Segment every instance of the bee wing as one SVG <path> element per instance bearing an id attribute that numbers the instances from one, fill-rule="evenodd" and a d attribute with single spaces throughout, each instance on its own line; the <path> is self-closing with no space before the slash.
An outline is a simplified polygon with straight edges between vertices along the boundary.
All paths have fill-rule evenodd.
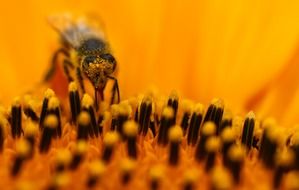
<path id="1" fill-rule="evenodd" d="M 105 40 L 105 34 L 103 28 L 104 28 L 102 23 L 99 22 L 98 17 L 97 20 L 92 17 L 88 15 L 85 17 L 80 17 L 77 21 L 77 29 L 79 34 L 81 34 L 82 38 L 91 37 L 95 37 Z"/>
<path id="2" fill-rule="evenodd" d="M 79 47 L 81 39 L 80 40 L 81 36 L 80 32 L 78 29 L 76 21 L 74 20 L 70 14 L 63 14 L 61 15 L 53 15 L 47 18 L 47 20 L 50 25 L 54 30 L 60 34 L 63 39 L 73 47 L 75 48 Z"/>

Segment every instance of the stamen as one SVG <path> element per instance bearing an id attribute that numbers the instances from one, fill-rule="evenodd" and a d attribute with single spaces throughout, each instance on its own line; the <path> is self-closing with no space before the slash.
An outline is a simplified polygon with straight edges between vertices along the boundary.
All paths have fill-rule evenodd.
<path id="1" fill-rule="evenodd" d="M 84 140 L 79 140 L 76 144 L 75 150 L 72 156 L 72 159 L 70 165 L 70 169 L 73 170 L 77 169 L 83 158 L 86 152 L 88 147 L 86 146 L 88 146 L 86 141 Z"/>
<path id="2" fill-rule="evenodd" d="M 69 100 L 70 108 L 72 116 L 72 122 L 75 123 L 79 114 L 81 110 L 81 105 L 79 93 L 78 88 L 76 82 L 71 82 L 69 85 Z"/>
<path id="3" fill-rule="evenodd" d="M 204 119 L 204 123 L 208 121 L 213 121 L 215 124 L 217 129 L 219 128 L 221 120 L 222 120 L 223 113 L 224 109 L 224 105 L 222 100 L 220 99 L 214 99 L 209 106 Z"/>
<path id="4" fill-rule="evenodd" d="M 151 168 L 150 168 L 149 172 L 150 182 L 150 189 L 153 190 L 158 190 L 160 186 L 161 181 L 164 175 L 164 172 L 162 167 L 160 166 L 155 166 Z"/>
<path id="5" fill-rule="evenodd" d="M 195 151 L 195 157 L 197 161 L 199 161 L 203 160 L 206 156 L 206 152 L 205 145 L 208 138 L 212 136 L 216 133 L 216 127 L 214 123 L 212 122 L 205 122 L 203 126 L 201 131 L 201 135 Z"/>
<path id="6" fill-rule="evenodd" d="M 100 102 L 100 108 L 98 112 L 99 114 L 97 123 L 97 127 L 99 131 L 100 136 L 103 132 L 104 123 L 105 117 L 105 113 L 106 115 L 108 108 L 109 110 L 109 104 L 105 102 Z"/>
<path id="7" fill-rule="evenodd" d="M 196 186 L 196 181 L 198 177 L 198 172 L 194 169 L 188 169 L 185 173 L 184 175 L 183 190 L 191 190 L 196 189 L 195 184 Z"/>
<path id="8" fill-rule="evenodd" d="M 260 159 L 262 160 L 265 166 L 269 168 L 273 168 L 274 167 L 275 159 L 275 153 L 277 149 L 279 144 L 279 140 L 281 137 L 281 132 L 274 122 L 267 120 L 264 123 L 264 128 L 265 128 L 262 139 L 261 144 L 259 155 Z"/>
<path id="9" fill-rule="evenodd" d="M 295 162 L 296 164 L 294 165 L 294 169 L 299 170 L 299 132 L 297 132 L 292 136 L 291 141 L 291 149 L 294 151 L 295 155 Z"/>
<path id="10" fill-rule="evenodd" d="M 115 104 L 111 106 L 111 114 L 112 118 L 110 130 L 112 130 L 112 131 L 116 130 L 117 126 L 119 125 L 118 122 L 119 109 L 119 105 Z"/>
<path id="11" fill-rule="evenodd" d="M 217 152 L 220 148 L 221 144 L 220 139 L 217 137 L 209 137 L 207 140 L 205 147 L 205 149 L 207 153 L 207 158 L 205 168 L 206 171 L 208 171 L 212 168 L 213 168 L 215 164 L 215 160 Z"/>
<path id="12" fill-rule="evenodd" d="M 253 140 L 253 135 L 255 123 L 255 116 L 253 112 L 249 112 L 246 117 L 245 121 L 244 122 L 242 136 L 241 142 L 246 146 L 248 151 L 251 149 Z"/>
<path id="13" fill-rule="evenodd" d="M 183 132 L 180 126 L 177 125 L 170 128 L 168 133 L 168 137 L 170 141 L 169 159 L 169 164 L 173 166 L 177 166 L 179 161 L 180 149 L 180 142 L 183 136 Z"/>
<path id="14" fill-rule="evenodd" d="M 105 164 L 101 161 L 99 160 L 95 160 L 90 163 L 88 169 L 89 172 L 88 177 L 86 184 L 87 187 L 90 188 L 94 187 L 103 174 L 105 172 L 106 168 Z"/>
<path id="15" fill-rule="evenodd" d="M 280 151 L 276 153 L 276 167 L 273 180 L 273 185 L 274 189 L 278 189 L 280 186 L 282 181 L 283 175 L 291 169 L 294 163 L 295 157 L 294 152 L 291 150 L 285 149 L 284 151 Z"/>
<path id="16" fill-rule="evenodd" d="M 24 161 L 27 159 L 30 153 L 31 149 L 30 145 L 27 141 L 23 140 L 22 140 L 18 142 L 16 146 L 16 157 L 13 164 L 11 171 L 11 175 L 14 176 L 15 176 L 19 173 Z"/>
<path id="17" fill-rule="evenodd" d="M 44 98 L 42 105 L 42 108 L 40 116 L 40 129 L 44 129 L 42 127 L 44 122 L 44 118 L 45 119 L 48 108 L 48 103 L 50 98 L 54 96 L 55 96 L 55 94 L 53 90 L 52 89 L 48 89 L 45 91 Z"/>
<path id="18" fill-rule="evenodd" d="M 91 125 L 90 116 L 88 112 L 84 111 L 82 111 L 78 117 L 78 127 L 77 136 L 77 140 L 87 140 L 88 138 L 88 133 L 91 129 L 92 131 Z"/>
<path id="19" fill-rule="evenodd" d="M 232 114 L 230 110 L 229 109 L 225 109 L 224 112 L 222 120 L 220 124 L 219 128 L 217 128 L 217 134 L 221 134 L 222 131 L 227 127 L 231 127 L 232 125 Z"/>
<path id="20" fill-rule="evenodd" d="M 228 158 L 227 165 L 226 165 L 232 173 L 235 183 L 239 183 L 241 178 L 240 175 L 242 167 L 243 167 L 244 161 L 246 154 L 246 150 L 243 146 L 233 145 L 232 145 L 228 151 Z"/>
<path id="21" fill-rule="evenodd" d="M 118 111 L 118 119 L 117 132 L 123 137 L 124 137 L 124 133 L 123 129 L 124 127 L 124 123 L 128 120 L 130 115 L 131 115 L 132 110 L 129 104 L 127 103 L 129 102 L 122 102 L 119 104 Z"/>
<path id="22" fill-rule="evenodd" d="M 137 157 L 137 147 L 136 143 L 138 128 L 137 124 L 133 121 L 127 121 L 124 125 L 124 133 L 127 139 L 127 146 L 128 156 L 133 159 L 136 159 Z"/>
<path id="23" fill-rule="evenodd" d="M 104 137 L 104 142 L 103 140 L 104 145 L 104 149 L 102 157 L 102 160 L 107 163 L 110 161 L 113 153 L 113 150 L 115 146 L 119 139 L 119 135 L 115 132 L 107 132 Z"/>
<path id="24" fill-rule="evenodd" d="M 222 155 L 224 165 L 227 166 L 228 162 L 228 151 L 233 144 L 235 143 L 236 137 L 235 130 L 233 128 L 227 127 L 228 128 L 224 128 L 221 134 L 222 146 Z"/>
<path id="25" fill-rule="evenodd" d="M 82 109 L 83 111 L 87 111 L 89 113 L 91 121 L 92 130 L 89 131 L 89 136 L 93 138 L 94 136 L 98 137 L 99 133 L 99 128 L 98 130 L 97 123 L 94 108 L 93 109 L 94 102 L 92 98 L 88 94 L 84 94 L 82 100 Z"/>
<path id="26" fill-rule="evenodd" d="M 173 114 L 174 116 L 173 109 L 170 107 L 166 107 L 163 109 L 162 116 L 160 126 L 160 127 L 158 135 L 158 144 L 165 145 L 168 143 L 168 131 L 171 126 L 173 119 Z"/>
<path id="27" fill-rule="evenodd" d="M 121 163 L 122 180 L 121 180 L 124 185 L 128 184 L 132 177 L 132 172 L 135 168 L 136 164 L 134 160 L 128 159 L 124 159 Z"/>
<path id="28" fill-rule="evenodd" d="M 22 132 L 23 132 L 22 127 L 22 110 L 20 100 L 20 98 L 15 98 L 14 102 L 11 108 L 11 131 L 13 138 L 18 138 L 20 137 Z"/>
<path id="29" fill-rule="evenodd" d="M 63 172 L 67 167 L 70 163 L 72 158 L 72 156 L 69 150 L 65 149 L 61 149 L 57 151 L 55 161 L 55 171 L 58 172 Z"/>
<path id="30" fill-rule="evenodd" d="M 152 102 L 151 98 L 147 97 L 145 97 L 142 101 L 140 107 L 139 124 L 139 134 L 146 135 L 150 124 L 150 119 L 152 112 Z"/>
<path id="31" fill-rule="evenodd" d="M 62 132 L 61 119 L 60 107 L 60 103 L 58 98 L 53 96 L 53 97 L 50 98 L 48 104 L 48 109 L 46 115 L 52 114 L 56 115 L 58 123 L 57 122 L 57 127 L 55 132 L 54 133 L 54 137 L 61 137 Z"/>
<path id="32" fill-rule="evenodd" d="M 181 122 L 181 126 L 183 130 L 183 134 L 185 135 L 188 129 L 190 116 L 191 114 L 192 105 L 191 101 L 185 100 L 183 100 L 181 106 L 182 104 L 181 108 L 182 106 L 183 116 Z"/>
<path id="33" fill-rule="evenodd" d="M 3 150 L 4 142 L 6 134 L 5 133 L 5 126 L 7 125 L 7 121 L 4 116 L 3 117 L 0 113 L 0 152 L 4 151 Z"/>
<path id="34" fill-rule="evenodd" d="M 24 112 L 26 116 L 32 120 L 32 121 L 37 122 L 39 121 L 39 118 L 34 110 L 34 102 L 30 96 L 28 95 L 24 97 Z"/>
<path id="35" fill-rule="evenodd" d="M 30 145 L 31 148 L 30 157 L 33 155 L 33 152 L 35 144 L 35 139 L 38 133 L 38 128 L 35 123 L 30 122 L 26 124 L 26 127 L 24 132 L 25 134 L 25 138 Z"/>
<path id="36" fill-rule="evenodd" d="M 299 189 L 299 171 L 294 171 L 290 172 L 286 177 L 285 182 L 285 189 L 295 190 Z"/>
<path id="37" fill-rule="evenodd" d="M 201 124 L 203 117 L 203 105 L 199 103 L 195 105 L 191 119 L 190 124 L 190 125 L 187 138 L 188 142 L 188 145 L 190 145 L 194 146 L 196 144 L 199 134 L 199 132 Z"/>
<path id="38" fill-rule="evenodd" d="M 65 188 L 70 182 L 70 178 L 68 174 L 67 176 L 67 173 L 63 172 L 58 172 L 60 173 L 56 173 L 53 177 L 52 180 L 47 188 L 47 190 L 57 190 Z"/>
<path id="39" fill-rule="evenodd" d="M 58 125 L 58 121 L 57 116 L 53 114 L 50 114 L 45 118 L 44 123 L 42 128 L 44 129 L 42 135 L 40 142 L 39 150 L 43 153 L 48 151 L 50 147 L 52 139 L 53 138 L 55 133 L 57 130 Z"/>
<path id="40" fill-rule="evenodd" d="M 174 125 L 176 121 L 178 106 L 179 100 L 178 95 L 176 91 L 172 91 L 169 97 L 167 104 L 167 106 L 172 107 L 174 113 L 172 125 Z"/>
<path id="41" fill-rule="evenodd" d="M 151 115 L 150 122 L 149 126 L 151 131 L 153 135 L 154 138 L 156 136 L 156 134 L 155 119 L 153 115 Z"/>
<path id="42" fill-rule="evenodd" d="M 232 186 L 233 188 L 232 180 L 230 175 L 228 171 L 223 168 L 219 167 L 217 167 L 212 170 L 211 178 L 211 189 L 214 190 L 224 190 L 233 189 Z"/>

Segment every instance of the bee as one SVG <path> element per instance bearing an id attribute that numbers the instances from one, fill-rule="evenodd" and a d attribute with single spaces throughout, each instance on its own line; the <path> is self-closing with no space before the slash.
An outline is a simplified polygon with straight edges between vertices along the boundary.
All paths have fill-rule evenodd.
<path id="1" fill-rule="evenodd" d="M 112 54 L 108 43 L 106 40 L 104 33 L 97 23 L 89 21 L 82 17 L 81 19 L 74 20 L 71 15 L 58 15 L 47 18 L 50 25 L 61 37 L 61 47 L 53 54 L 52 65 L 45 77 L 45 81 L 48 81 L 56 70 L 57 61 L 60 54 L 64 55 L 63 68 L 65 74 L 69 82 L 74 80 L 70 73 L 72 69 L 76 74 L 76 78 L 83 93 L 85 92 L 85 87 L 83 81 L 85 76 L 91 83 L 94 88 L 95 104 L 96 109 L 98 109 L 99 99 L 104 100 L 104 90 L 108 80 L 115 81 L 112 88 L 111 105 L 115 100 L 115 94 L 117 98 L 116 102 L 119 103 L 120 97 L 119 88 L 117 78 L 112 75 L 116 69 L 117 64 L 116 60 Z"/>

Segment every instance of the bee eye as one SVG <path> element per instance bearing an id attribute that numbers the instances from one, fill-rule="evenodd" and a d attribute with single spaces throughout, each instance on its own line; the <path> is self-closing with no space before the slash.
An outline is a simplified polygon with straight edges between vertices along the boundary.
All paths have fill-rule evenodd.
<path id="1" fill-rule="evenodd" d="M 83 63 L 83 67 L 87 67 L 96 60 L 96 57 L 94 56 L 87 56 L 86 58 L 85 56 Z"/>
<path id="2" fill-rule="evenodd" d="M 108 62 L 113 64 L 117 62 L 116 61 L 114 57 L 110 54 L 101 54 L 100 57 Z"/>

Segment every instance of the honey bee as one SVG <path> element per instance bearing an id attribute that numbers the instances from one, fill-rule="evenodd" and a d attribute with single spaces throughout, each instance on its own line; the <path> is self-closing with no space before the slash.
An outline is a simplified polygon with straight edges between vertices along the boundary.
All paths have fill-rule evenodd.
<path id="1" fill-rule="evenodd" d="M 69 82 L 74 80 L 70 73 L 70 70 L 74 70 L 81 89 L 84 93 L 85 91 L 83 80 L 84 76 L 89 80 L 94 88 L 95 104 L 96 109 L 98 109 L 99 97 L 104 101 L 104 90 L 108 80 L 113 80 L 114 82 L 112 89 L 111 104 L 115 102 L 115 95 L 117 95 L 117 104 L 120 100 L 120 96 L 117 78 L 112 75 L 115 71 L 117 64 L 116 60 L 112 54 L 102 29 L 97 23 L 84 19 L 86 18 L 73 19 L 71 15 L 56 15 L 48 18 L 49 24 L 61 37 L 62 45 L 54 54 L 52 60 L 52 66 L 45 77 L 45 81 L 49 80 L 55 71 L 57 63 L 58 57 L 60 54 L 64 55 L 63 68 Z"/>

